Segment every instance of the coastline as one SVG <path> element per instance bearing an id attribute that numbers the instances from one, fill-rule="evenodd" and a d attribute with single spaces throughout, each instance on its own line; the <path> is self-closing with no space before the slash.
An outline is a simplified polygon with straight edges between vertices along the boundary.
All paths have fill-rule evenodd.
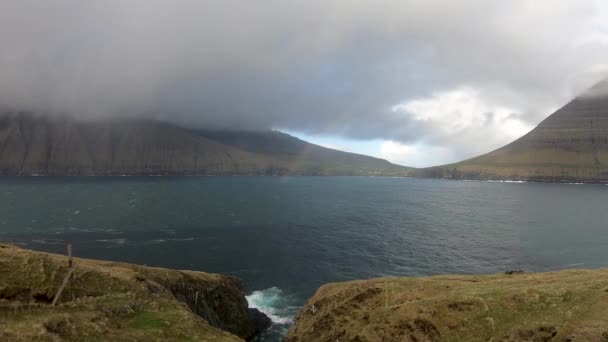
<path id="1" fill-rule="evenodd" d="M 301 309 L 285 338 L 287 342 L 322 340 L 372 341 L 397 340 L 439 341 L 445 339 L 458 341 L 507 340 L 513 341 L 562 339 L 573 341 L 601 340 L 608 337 L 608 317 L 604 314 L 608 308 L 608 269 L 567 269 L 558 271 L 531 273 L 515 271 L 489 275 L 442 275 L 415 277 L 388 277 L 326 284 L 320 287 Z M 67 269 L 67 256 L 24 249 L 12 245 L 0 244 L 0 325 L 0 337 L 12 340 L 29 340 L 35 336 L 57 337 L 68 340 L 74 336 L 119 339 L 161 339 L 190 336 L 205 340 L 224 341 L 252 340 L 270 325 L 269 318 L 254 309 L 248 309 L 240 280 L 234 277 L 193 271 L 181 271 L 116 262 L 75 258 L 76 272 L 76 299 L 72 302 L 67 291 L 54 308 L 50 303 Z"/>
<path id="2" fill-rule="evenodd" d="M 152 178 L 203 178 L 226 177 L 266 177 L 270 178 L 311 177 L 317 178 L 332 177 L 342 177 L 355 178 L 359 177 L 384 178 L 395 178 L 436 180 L 465 181 L 495 182 L 500 183 L 539 183 L 560 184 L 581 185 L 585 184 L 594 185 L 608 185 L 608 179 L 598 179 L 594 180 L 565 177 L 460 177 L 443 177 L 412 175 L 331 175 L 305 174 L 287 174 L 283 175 L 273 174 L 236 174 L 229 173 L 225 174 L 107 174 L 103 175 L 99 174 L 81 175 L 46 175 L 42 174 L 22 175 L 0 175 L 0 180 L 5 179 L 26 179 L 30 178 L 53 179 L 69 179 L 88 178 L 92 179 L 115 178 L 129 178 L 133 177 Z M 424 170 L 422 169 L 413 169 L 416 170 Z"/>
<path id="3" fill-rule="evenodd" d="M 234 277 L 195 271 L 176 270 L 97 260 L 74 258 L 74 281 L 73 289 L 68 285 L 62 294 L 58 289 L 68 271 L 68 256 L 29 250 L 6 244 L 0 245 L 0 339 L 26 341 L 38 338 L 69 340 L 73 338 L 123 340 L 146 340 L 191 338 L 203 340 L 231 341 L 250 340 L 264 332 L 270 324 L 270 319 L 260 311 L 248 307 L 241 280 Z"/>
<path id="4" fill-rule="evenodd" d="M 326 284 L 320 288 L 299 313 L 285 340 L 287 342 L 312 341 L 395 341 L 399 340 L 426 341 L 548 341 L 552 340 L 577 341 L 603 341 L 608 339 L 608 317 L 605 313 L 608 308 L 608 269 L 572 269 L 554 272 L 538 273 L 522 273 L 515 271 L 492 275 L 445 275 L 425 277 L 381 278 Z"/>

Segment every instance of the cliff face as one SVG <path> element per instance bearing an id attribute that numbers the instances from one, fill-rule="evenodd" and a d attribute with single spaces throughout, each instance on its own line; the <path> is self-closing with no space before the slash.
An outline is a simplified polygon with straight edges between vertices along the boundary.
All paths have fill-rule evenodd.
<path id="1" fill-rule="evenodd" d="M 608 270 L 569 270 L 550 273 L 477 276 L 441 276 L 418 278 L 385 278 L 324 285 L 320 288 L 298 315 L 286 338 L 285 342 L 309 341 L 608 341 Z"/>
<path id="2" fill-rule="evenodd" d="M 30 251 L 7 245 L 0 244 L 0 340 L 74 340 L 132 340 L 187 339 L 210 341 L 236 341 L 253 338 L 269 326 L 271 320 L 255 309 L 249 309 L 239 279 L 221 275 L 190 271 L 181 271 L 75 258 L 74 292 L 77 301 L 71 302 L 70 286 L 66 287 L 56 307 L 50 305 L 67 271 L 67 257 L 53 254 Z"/>
<path id="3" fill-rule="evenodd" d="M 533 130 L 521 138 L 506 146 L 484 155 L 458 163 L 413 171 L 412 175 L 424 177 L 432 177 L 462 179 L 498 179 L 576 182 L 608 182 L 608 81 L 604 81 L 578 97 L 548 117 Z"/>
<path id="4" fill-rule="evenodd" d="M 24 113 L 6 112 L 0 116 L 0 175 L 154 175 L 158 174 L 181 175 L 278 175 L 366 175 L 403 173 L 406 169 L 380 159 L 323 148 L 277 132 L 205 132 L 186 129 L 164 123 L 147 120 L 126 120 L 84 121 L 62 117 L 38 116 Z"/>

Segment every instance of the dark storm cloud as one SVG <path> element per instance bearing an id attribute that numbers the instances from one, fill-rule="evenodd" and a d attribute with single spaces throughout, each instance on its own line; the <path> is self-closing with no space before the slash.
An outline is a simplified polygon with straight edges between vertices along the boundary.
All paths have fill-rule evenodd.
<path id="1" fill-rule="evenodd" d="M 476 88 L 486 102 L 516 109 L 524 120 L 537 123 L 549 109 L 566 101 L 579 87 L 588 86 L 597 75 L 598 66 L 608 60 L 606 44 L 590 34 L 600 34 L 597 3 L 590 1 L 438 1 L 274 1 L 180 1 L 131 0 L 65 1 L 3 0 L 0 5 L 0 103 L 5 106 L 49 113 L 67 113 L 81 117 L 148 116 L 190 126 L 221 128 L 265 129 L 275 127 L 315 134 L 329 134 L 361 139 L 383 138 L 407 142 L 417 141 L 432 133 L 435 128 L 392 109 L 395 105 L 464 86 Z"/>

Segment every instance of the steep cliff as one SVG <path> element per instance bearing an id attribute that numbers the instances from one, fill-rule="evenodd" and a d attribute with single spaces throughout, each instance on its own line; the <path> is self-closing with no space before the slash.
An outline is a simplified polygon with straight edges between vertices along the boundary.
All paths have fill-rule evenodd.
<path id="1" fill-rule="evenodd" d="M 285 342 L 312 341 L 583 341 L 608 341 L 608 270 L 570 270 L 550 273 L 489 275 L 485 276 L 440 276 L 416 278 L 386 278 L 331 284 L 321 287 L 300 312 L 286 338 Z"/>
<path id="2" fill-rule="evenodd" d="M 14 246 L 0 244 L 0 340 L 6 341 L 57 340 L 139 340 L 143 341 L 187 339 L 207 341 L 236 341 L 253 338 L 267 328 L 271 321 L 256 309 L 249 309 L 240 280 L 234 277 L 191 271 L 181 271 L 75 258 L 74 302 L 71 301 L 71 289 L 68 284 L 56 306 L 52 308 L 51 303 L 68 270 L 67 257 L 59 255 L 21 249 Z"/>
<path id="3" fill-rule="evenodd" d="M 333 150 L 308 143 L 280 132 L 214 132 L 193 130 L 151 120 L 119 119 L 96 121 L 6 111 L 0 114 L 0 175 L 156 175 L 160 174 L 179 175 L 385 175 L 404 173 L 408 169 L 376 158 Z"/>
<path id="4" fill-rule="evenodd" d="M 608 182 L 608 80 L 596 85 L 567 104 L 548 117 L 529 133 L 510 144 L 484 155 L 454 164 L 414 170 L 410 174 L 415 176 L 462 179 L 480 179 L 579 182 Z"/>

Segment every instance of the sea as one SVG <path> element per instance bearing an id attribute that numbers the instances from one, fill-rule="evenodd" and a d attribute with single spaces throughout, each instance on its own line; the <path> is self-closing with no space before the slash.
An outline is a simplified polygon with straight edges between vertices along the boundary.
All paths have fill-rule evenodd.
<path id="1" fill-rule="evenodd" d="M 249 305 L 266 313 L 274 321 L 270 331 L 262 337 L 262 341 L 279 341 L 287 331 L 298 311 L 322 284 L 379 277 L 500 273 L 509 270 L 535 272 L 574 268 L 608 267 L 608 185 L 438 180 L 432 179 L 366 177 L 48 177 L 0 178 L 0 240 L 36 250 L 65 253 L 67 241 L 72 243 L 75 256 L 226 274 L 241 278 L 245 284 Z"/>

